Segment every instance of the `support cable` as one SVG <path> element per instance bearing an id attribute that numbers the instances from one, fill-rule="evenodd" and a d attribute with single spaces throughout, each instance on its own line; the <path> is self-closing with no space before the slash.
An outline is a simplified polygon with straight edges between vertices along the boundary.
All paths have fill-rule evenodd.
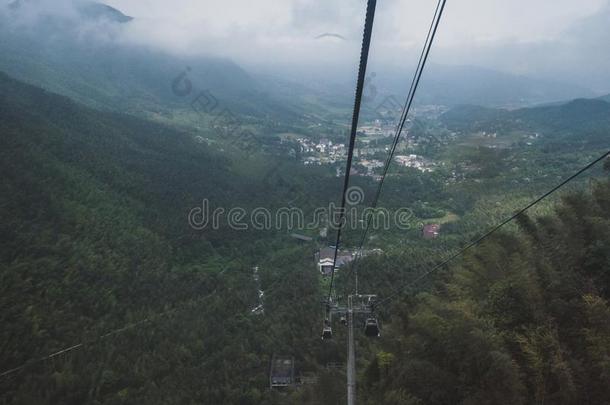
<path id="1" fill-rule="evenodd" d="M 341 202 L 336 240 L 334 249 L 334 255 L 327 301 L 327 310 L 330 303 L 332 294 L 337 257 L 340 246 L 341 237 L 341 233 L 345 216 L 345 209 L 354 149 L 359 118 L 366 72 L 376 6 L 376 0 L 368 0 L 366 14 L 361 52 L 353 113 L 349 142 L 347 160 Z"/>
<path id="2" fill-rule="evenodd" d="M 368 215 L 366 227 L 362 235 L 356 257 L 347 276 L 348 280 L 354 272 L 356 281 L 356 294 L 358 290 L 358 283 L 357 264 L 362 255 L 362 250 L 366 241 L 366 237 L 370 229 L 374 212 L 377 207 L 384 183 L 402 132 L 412 105 L 421 78 L 444 10 L 446 0 L 439 0 L 432 20 L 428 32 L 411 84 L 405 103 L 402 110 L 400 119 L 395 132 L 393 143 L 385 163 L 384 168 L 371 208 Z"/>
<path id="3" fill-rule="evenodd" d="M 171 314 L 184 310 L 187 306 L 198 305 L 215 295 L 219 291 L 217 286 L 213 291 L 200 298 L 190 300 L 185 303 L 183 307 L 174 308 L 161 312 L 126 325 L 120 328 L 112 330 L 104 334 L 97 337 L 89 342 L 81 342 L 68 347 L 63 348 L 47 355 L 29 360 L 19 366 L 0 372 L 0 378 L 6 377 L 35 365 L 65 354 L 82 349 L 89 345 L 94 345 L 106 339 L 154 322 Z M 266 292 L 273 291 L 274 287 L 280 283 L 283 279 L 279 278 L 266 287 Z M 226 269 L 218 273 L 218 276 L 222 276 Z"/>

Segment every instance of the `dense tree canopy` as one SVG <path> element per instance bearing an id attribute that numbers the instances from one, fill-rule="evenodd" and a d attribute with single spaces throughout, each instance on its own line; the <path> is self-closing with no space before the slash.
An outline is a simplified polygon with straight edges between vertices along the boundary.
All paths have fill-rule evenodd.
<path id="1" fill-rule="evenodd" d="M 290 155 L 272 161 L 267 154 L 240 151 L 222 154 L 219 149 L 195 141 L 193 134 L 122 114 L 96 111 L 0 74 L 0 324 L 0 372 L 26 364 L 25 368 L 0 378 L 0 402 L 8 404 L 336 404 L 345 401 L 344 370 L 331 364 L 345 364 L 345 330 L 337 327 L 332 343 L 319 340 L 325 286 L 312 261 L 315 249 L 330 239 L 319 238 L 319 245 L 288 238 L 286 229 L 236 231 L 223 222 L 218 229 L 195 230 L 188 225 L 187 214 L 205 198 L 218 207 L 275 208 L 298 205 L 308 214 L 335 198 L 341 182 L 330 168 L 304 168 Z M 589 191 L 568 193 L 556 206 L 550 202 L 446 267 L 379 310 L 383 339 L 372 341 L 358 337 L 359 396 L 364 403 L 377 404 L 608 404 L 610 368 L 610 184 L 600 179 L 592 180 Z M 598 150 L 563 150 L 562 155 L 536 150 L 525 155 L 533 161 L 519 172 L 513 151 L 473 148 L 458 156 L 477 168 L 476 177 L 458 183 L 461 168 L 445 167 L 425 175 L 409 168 L 388 179 L 384 196 L 387 208 L 412 207 L 414 221 L 446 219 L 439 240 L 423 240 L 419 227 L 373 232 L 368 242 L 384 251 L 364 258 L 360 271 L 362 286 L 384 296 L 421 274 L 441 258 L 519 206 L 532 194 L 580 164 Z M 274 352 L 295 357 L 298 376 L 313 376 L 309 384 L 285 390 L 269 390 L 269 364 Z M 357 176 L 352 183 L 364 190 L 368 204 L 378 183 Z M 345 232 L 345 246 L 357 243 L 360 229 Z M 352 281 L 339 272 L 337 279 L 339 291 L 344 293 Z M 250 312 L 259 303 L 259 289 L 264 291 L 264 316 Z M 76 349 L 42 361 L 35 360 L 76 344 Z M 526 174 L 533 178 L 516 194 L 518 181 Z M 259 281 L 253 277 L 253 266 L 260 266 Z"/>

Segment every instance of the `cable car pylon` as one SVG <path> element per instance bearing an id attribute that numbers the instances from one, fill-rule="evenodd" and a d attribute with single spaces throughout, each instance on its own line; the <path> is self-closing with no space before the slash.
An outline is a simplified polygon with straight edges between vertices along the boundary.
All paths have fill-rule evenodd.
<path id="1" fill-rule="evenodd" d="M 348 405 L 354 405 L 356 400 L 356 378 L 355 355 L 354 332 L 354 317 L 352 296 L 348 296 L 348 311 L 347 315 L 348 329 L 348 349 L 347 372 L 347 401 Z"/>
<path id="2" fill-rule="evenodd" d="M 356 393 L 355 333 L 354 328 L 357 322 L 363 321 L 363 330 L 366 337 L 375 338 L 381 336 L 378 320 L 374 313 L 375 304 L 377 296 L 373 294 L 361 294 L 355 293 L 347 296 L 347 306 L 342 306 L 337 303 L 333 303 L 327 304 L 327 317 L 325 320 L 322 338 L 324 340 L 332 338 L 332 319 L 335 314 L 339 315 L 342 324 L 346 325 L 348 329 L 347 373 L 347 405 L 355 405 Z"/>

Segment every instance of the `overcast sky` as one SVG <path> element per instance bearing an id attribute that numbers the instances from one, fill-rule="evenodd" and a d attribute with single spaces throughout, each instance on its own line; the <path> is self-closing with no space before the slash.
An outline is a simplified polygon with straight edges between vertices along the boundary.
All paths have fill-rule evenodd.
<path id="1" fill-rule="evenodd" d="M 107 0 L 108 3 L 152 26 L 147 27 L 149 34 L 160 42 L 189 51 L 197 51 L 199 41 L 211 46 L 210 39 L 222 39 L 222 43 L 239 45 L 235 52 L 256 46 L 280 48 L 285 51 L 303 43 L 324 32 L 335 32 L 348 38 L 359 41 L 366 2 L 362 0 L 239 0 L 209 1 L 203 0 Z M 455 46 L 475 43 L 480 44 L 501 41 L 534 42 L 558 37 L 568 27 L 583 18 L 594 14 L 607 5 L 607 0 L 449 0 L 439 37 L 438 46 Z M 419 44 L 424 35 L 436 3 L 434 0 L 379 0 L 375 33 L 377 42 L 395 46 L 407 47 Z M 224 49 L 228 53 L 232 53 L 230 49 Z"/>
<path id="2" fill-rule="evenodd" d="M 107 3 L 137 18 L 130 32 L 131 37 L 139 41 L 151 42 L 171 50 L 190 53 L 206 52 L 229 57 L 243 64 L 343 64 L 353 66 L 359 50 L 366 0 L 172 0 L 108 0 Z M 610 68 L 610 2 L 606 0 L 449 0 L 431 60 L 439 63 L 474 64 L 525 74 L 550 74 L 545 62 L 562 65 L 552 67 L 566 75 L 583 63 L 600 66 L 603 74 Z M 379 0 L 372 49 L 374 61 L 388 65 L 400 65 L 411 60 L 414 52 L 420 48 L 436 4 L 435 0 Z M 347 38 L 343 40 L 335 37 L 314 38 L 322 33 L 335 33 Z M 582 44 L 587 36 L 595 43 Z"/>
<path id="3" fill-rule="evenodd" d="M 210 54 L 228 57 L 245 66 L 285 66 L 353 67 L 359 54 L 366 0 L 105 0 L 108 4 L 136 18 L 127 28 L 124 36 L 127 40 L 175 52 L 191 54 Z M 510 72 L 545 77 L 566 78 L 600 91 L 610 90 L 610 0 L 448 0 L 431 59 L 432 63 L 482 66 Z M 372 63 L 387 66 L 402 66 L 413 63 L 415 53 L 420 49 L 436 5 L 436 0 L 378 0 L 371 58 Z M 47 3 L 58 10 L 61 3 L 87 0 L 27 0 Z M 339 34 L 345 40 L 330 35 L 319 39 L 315 37 L 325 33 Z"/>

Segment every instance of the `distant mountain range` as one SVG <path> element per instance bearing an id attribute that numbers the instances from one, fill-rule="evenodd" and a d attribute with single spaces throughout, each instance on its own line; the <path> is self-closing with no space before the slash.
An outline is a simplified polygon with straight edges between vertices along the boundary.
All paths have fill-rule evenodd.
<path id="1" fill-rule="evenodd" d="M 148 116 L 162 114 L 170 114 L 177 109 L 187 108 L 195 93 L 187 97 L 177 96 L 172 90 L 172 82 L 189 67 L 188 78 L 196 91 L 207 89 L 224 108 L 243 115 L 277 121 L 289 121 L 304 118 L 304 110 L 319 117 L 329 112 L 345 114 L 350 110 L 353 100 L 353 82 L 335 77 L 325 82 L 312 79 L 296 83 L 290 80 L 280 80 L 281 72 L 252 75 L 230 60 L 211 57 L 193 57 L 177 56 L 143 47 L 112 40 L 98 41 L 94 38 L 78 39 L 76 28 L 62 22 L 47 18 L 43 23 L 25 30 L 0 23 L 0 70 L 18 79 L 70 97 L 95 108 L 111 109 Z M 577 98 L 596 96 L 588 90 L 566 84 L 528 78 L 471 66 L 446 66 L 432 65 L 425 71 L 416 99 L 416 104 L 439 104 L 449 106 L 468 104 L 514 108 Z M 378 98 L 364 105 L 364 117 L 368 116 L 385 95 L 393 94 L 402 100 L 407 90 L 410 72 L 380 69 L 370 84 L 378 90 Z M 98 2 L 81 3 L 77 8 L 80 21 L 111 21 L 121 28 L 134 19 L 116 9 Z M 17 0 L 9 5 L 13 13 L 19 13 L 23 5 L 34 1 Z M 108 30 L 108 25 L 100 24 L 100 30 Z"/>
<path id="2" fill-rule="evenodd" d="M 532 78 L 473 66 L 462 66 L 430 65 L 423 73 L 416 97 L 416 104 L 439 104 L 449 106 L 468 104 L 482 105 L 490 107 L 503 107 L 510 108 L 532 106 L 538 104 L 584 97 L 595 97 L 594 93 L 588 89 L 569 84 Z M 411 77 L 412 72 L 391 70 L 386 71 L 378 70 L 376 77 L 379 88 L 386 93 L 399 94 L 406 94 Z"/>
<path id="3" fill-rule="evenodd" d="M 610 135 L 610 103 L 600 99 L 578 99 L 562 104 L 512 110 L 490 108 L 468 105 L 456 107 L 441 116 L 441 120 L 449 129 L 457 131 L 479 131 L 496 132 L 500 135 L 516 130 L 538 132 L 545 135 L 548 139 L 555 140 L 563 139 L 607 146 Z"/>

